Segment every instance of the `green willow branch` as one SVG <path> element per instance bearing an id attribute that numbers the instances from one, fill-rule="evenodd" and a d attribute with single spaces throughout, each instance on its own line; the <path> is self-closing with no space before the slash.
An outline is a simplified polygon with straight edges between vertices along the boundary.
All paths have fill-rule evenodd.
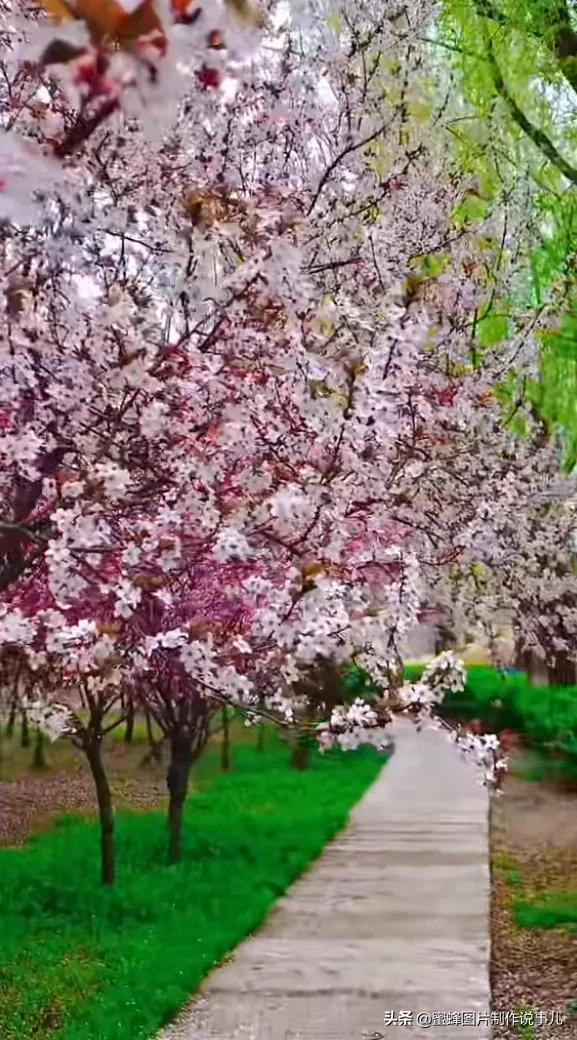
<path id="1" fill-rule="evenodd" d="M 496 91 L 506 104 L 514 120 L 535 145 L 564 176 L 572 183 L 577 185 L 577 168 L 571 165 L 558 150 L 549 137 L 538 127 L 533 124 L 525 114 L 510 93 L 506 85 L 499 65 L 495 55 L 492 39 L 487 32 L 487 57 Z M 475 0 L 479 13 L 483 13 L 483 3 Z"/>
<path id="2" fill-rule="evenodd" d="M 515 19 L 495 6 L 492 0 L 474 0 L 478 14 L 507 29 L 529 34 L 544 44 L 554 55 L 560 71 L 573 90 L 577 93 L 577 33 L 572 26 L 567 0 L 552 0 L 552 4 L 546 4 L 543 9 L 544 23 L 541 27 L 531 26 L 526 19 Z"/>

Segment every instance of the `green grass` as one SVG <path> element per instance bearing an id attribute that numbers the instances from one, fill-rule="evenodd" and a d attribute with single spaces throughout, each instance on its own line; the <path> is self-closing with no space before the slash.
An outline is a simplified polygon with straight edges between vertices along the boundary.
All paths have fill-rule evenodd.
<path id="1" fill-rule="evenodd" d="M 531 1021 L 516 1027 L 520 1038 L 520 1040 L 536 1040 L 536 1035 L 535 1026 Z M 524 1005 L 517 1009 L 519 1014 L 521 1015 L 525 1013 L 527 1017 L 533 1018 L 536 1010 L 530 1005 Z"/>
<path id="2" fill-rule="evenodd" d="M 513 899 L 512 906 L 516 925 L 521 928 L 546 930 L 558 927 L 564 927 L 571 931 L 577 931 L 577 890 L 554 889 L 536 894 L 531 892 L 530 878 L 525 877 L 517 861 L 507 854 L 497 853 L 492 857 L 492 868 L 501 874 L 510 887 L 517 890 L 517 898 Z"/>
<path id="3" fill-rule="evenodd" d="M 519 926 L 531 929 L 549 929 L 559 927 L 565 927 L 572 931 L 577 930 L 577 891 L 550 891 L 534 900 L 521 899 L 515 902 L 514 907 L 516 921 Z"/>
<path id="4" fill-rule="evenodd" d="M 343 827 L 350 809 L 379 771 L 384 757 L 369 749 L 347 754 L 314 755 L 310 769 L 300 772 L 288 768 L 286 747 L 269 737 L 264 754 L 245 744 L 234 746 L 234 773 L 218 775 L 217 750 L 209 751 L 196 776 L 197 788 L 187 807 L 183 863 L 174 867 L 165 867 L 165 822 L 161 812 L 117 814 L 119 877 L 116 888 L 105 890 L 98 884 L 97 822 L 69 816 L 21 849 L 0 849 L 0 1037 L 5 1040 L 146 1040 L 177 1012 L 208 971 L 259 925 L 277 898 L 322 850 L 324 844 Z"/>
<path id="5" fill-rule="evenodd" d="M 523 889 L 524 881 L 522 873 L 515 859 L 505 853 L 495 853 L 492 858 L 491 865 L 494 872 L 500 873 L 508 885 L 513 888 L 519 889 Z"/>

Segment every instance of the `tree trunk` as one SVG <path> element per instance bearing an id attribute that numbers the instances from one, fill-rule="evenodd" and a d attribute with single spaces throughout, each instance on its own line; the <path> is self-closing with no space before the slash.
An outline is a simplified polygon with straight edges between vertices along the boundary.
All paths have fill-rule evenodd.
<path id="1" fill-rule="evenodd" d="M 455 634 L 449 626 L 443 623 L 442 623 L 437 626 L 435 636 L 435 657 L 446 650 L 454 649 L 456 645 L 456 638 Z"/>
<path id="2" fill-rule="evenodd" d="M 307 768 L 310 758 L 310 747 L 307 735 L 298 733 L 294 744 L 290 760 L 291 766 L 296 769 L 303 770 Z"/>
<path id="3" fill-rule="evenodd" d="M 535 653 L 530 649 L 525 648 L 520 632 L 515 635 L 514 652 L 514 667 L 522 671 L 526 674 L 529 685 L 536 685 L 538 681 L 538 672 L 537 661 Z"/>
<path id="4" fill-rule="evenodd" d="M 38 728 L 36 733 L 32 766 L 33 770 L 43 770 L 47 768 L 47 764 L 44 754 L 44 736 L 41 730 Z"/>
<path id="5" fill-rule="evenodd" d="M 576 672 L 575 663 L 566 651 L 556 653 L 553 663 L 547 667 L 548 678 L 551 685 L 564 686 L 575 685 L 576 681 Z"/>
<path id="6" fill-rule="evenodd" d="M 147 756 L 147 759 L 152 759 L 158 762 L 162 760 L 161 744 L 155 740 L 152 728 L 152 720 L 149 712 L 145 711 L 147 737 L 150 749 L 150 756 Z"/>
<path id="7" fill-rule="evenodd" d="M 526 649 L 517 653 L 516 660 L 516 667 L 525 672 L 529 685 L 533 686 L 538 684 L 538 662 L 534 651 L 530 649 Z"/>
<path id="8" fill-rule="evenodd" d="M 257 733 L 256 748 L 259 752 L 263 752 L 265 748 L 265 726 L 261 723 L 257 728 Z"/>
<path id="9" fill-rule="evenodd" d="M 128 699 L 126 706 L 126 717 L 124 737 L 124 741 L 129 744 L 132 743 L 134 731 L 135 715 L 134 701 L 133 701 L 132 697 Z"/>
<path id="10" fill-rule="evenodd" d="M 515 667 L 524 672 L 527 676 L 529 683 L 533 685 L 534 673 L 534 665 L 533 654 L 531 650 L 522 650 L 518 649 L 515 656 Z"/>
<path id="11" fill-rule="evenodd" d="M 13 737 L 15 726 L 17 711 L 17 699 L 18 698 L 14 697 L 11 702 L 9 715 L 8 720 L 6 727 L 6 736 L 10 738 Z"/>
<path id="12" fill-rule="evenodd" d="M 169 792 L 169 799 L 168 822 L 169 827 L 168 862 L 172 864 L 179 862 L 182 856 L 182 834 L 183 812 L 188 790 L 188 784 L 192 760 L 191 740 L 178 735 L 171 738 L 170 747 L 170 762 L 167 777 L 167 784 Z"/>
<path id="13" fill-rule="evenodd" d="M 25 710 L 23 710 L 21 716 L 21 747 L 26 748 L 30 747 L 30 739 L 29 726 L 27 714 Z"/>
<path id="14" fill-rule="evenodd" d="M 230 771 L 231 767 L 230 744 L 230 733 L 228 711 L 227 707 L 225 705 L 222 709 L 222 731 L 221 754 L 221 769 L 224 771 Z"/>
<path id="15" fill-rule="evenodd" d="M 107 776 L 103 765 L 101 739 L 90 744 L 85 750 L 95 785 L 99 811 L 101 842 L 101 880 L 103 884 L 112 885 L 115 880 L 114 812 L 110 788 Z"/>
<path id="16" fill-rule="evenodd" d="M 548 675 L 546 667 L 543 660 L 534 651 L 529 651 L 529 662 L 527 668 L 527 675 L 530 686 L 540 686 L 548 684 Z"/>
<path id="17" fill-rule="evenodd" d="M 513 667 L 518 670 L 528 672 L 528 669 L 530 653 L 523 648 L 519 638 L 516 638 L 514 644 Z"/>

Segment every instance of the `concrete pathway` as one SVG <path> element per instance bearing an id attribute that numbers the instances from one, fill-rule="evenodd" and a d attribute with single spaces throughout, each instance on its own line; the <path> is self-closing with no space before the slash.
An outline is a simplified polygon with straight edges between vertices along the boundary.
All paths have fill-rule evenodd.
<path id="1" fill-rule="evenodd" d="M 379 1040 L 465 1040 L 489 1039 L 489 915 L 488 802 L 486 790 L 478 786 L 473 770 L 439 732 L 429 730 L 417 733 L 410 722 L 395 723 L 396 752 L 380 776 L 354 810 L 348 827 L 278 904 L 260 932 L 237 948 L 233 960 L 215 971 L 180 1020 L 162 1034 L 162 1040 Z M 387 1012 L 402 1012 L 397 1024 L 387 1024 Z M 437 1019 L 418 1021 L 418 1012 Z"/>

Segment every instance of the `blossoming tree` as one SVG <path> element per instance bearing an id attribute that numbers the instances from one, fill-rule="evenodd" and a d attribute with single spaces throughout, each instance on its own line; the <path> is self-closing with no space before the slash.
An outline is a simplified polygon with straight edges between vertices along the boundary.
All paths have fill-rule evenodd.
<path id="1" fill-rule="evenodd" d="M 502 212 L 475 223 L 454 216 L 470 203 L 473 180 L 458 171 L 445 144 L 442 95 L 420 31 L 432 16 L 428 3 L 412 3 L 402 10 L 365 0 L 351 12 L 320 1 L 268 4 L 260 16 L 244 4 L 143 3 L 102 5 L 51 0 L 46 6 L 59 24 L 32 10 L 23 22 L 12 13 L 6 24 L 5 88 L 10 102 L 0 153 L 5 322 L 0 349 L 0 643 L 26 657 L 32 674 L 67 675 L 68 703 L 56 712 L 45 692 L 36 716 L 75 734 L 73 693 L 90 682 L 110 707 L 124 691 L 139 697 L 170 739 L 171 859 L 177 858 L 190 764 L 206 740 L 209 715 L 225 704 L 317 730 L 323 747 L 382 741 L 385 712 L 365 703 L 343 706 L 301 697 L 303 670 L 353 657 L 387 693 L 403 637 L 417 621 L 426 576 L 442 571 L 466 550 L 470 523 L 482 515 L 469 500 L 483 467 L 475 444 L 495 445 L 496 410 L 487 401 L 497 372 L 512 357 L 534 359 L 529 317 L 521 316 L 505 347 L 483 353 L 476 350 L 474 315 L 491 293 L 490 266 L 514 264 L 510 234 Z M 403 687 L 396 707 L 430 711 L 454 662 L 446 659 L 417 689 Z"/>

